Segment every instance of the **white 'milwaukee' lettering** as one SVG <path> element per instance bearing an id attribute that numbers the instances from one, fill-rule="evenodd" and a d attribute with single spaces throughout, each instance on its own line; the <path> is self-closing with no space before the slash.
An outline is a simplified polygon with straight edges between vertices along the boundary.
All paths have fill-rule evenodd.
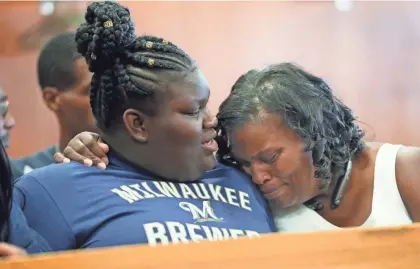
<path id="1" fill-rule="evenodd" d="M 226 199 L 222 196 L 221 191 L 222 191 L 222 187 L 219 185 L 215 185 L 209 184 L 210 191 L 213 197 L 216 201 L 220 201 L 226 203 L 227 203 Z"/>
<path id="2" fill-rule="evenodd" d="M 151 245 L 161 244 L 178 243 L 188 243 L 189 241 L 198 242 L 204 240 L 216 241 L 230 239 L 228 238 L 236 239 L 241 236 L 256 237 L 260 236 L 257 232 L 249 230 L 244 230 L 212 227 L 186 223 L 185 225 L 178 222 L 167 222 L 163 223 L 155 222 L 151 223 L 147 223 L 143 225 L 148 242 Z"/>
<path id="3" fill-rule="evenodd" d="M 187 198 L 198 199 L 198 198 L 190 188 L 185 184 L 181 184 L 178 186 L 180 186 L 182 193 L 183 198 Z"/>
<path id="4" fill-rule="evenodd" d="M 112 189 L 111 191 L 130 203 L 133 203 L 142 199 L 161 198 L 181 198 L 205 200 L 215 200 L 251 211 L 249 196 L 247 193 L 230 188 L 218 185 L 198 183 L 185 184 L 181 183 L 175 184 L 171 182 L 158 182 L 142 182 L 137 184 L 125 185 Z"/>
<path id="5" fill-rule="evenodd" d="M 172 197 L 181 198 L 181 196 L 178 191 L 174 183 L 170 182 L 155 182 L 157 181 L 153 182 L 153 183 L 158 190 L 159 191 L 165 196 L 168 197 Z"/>

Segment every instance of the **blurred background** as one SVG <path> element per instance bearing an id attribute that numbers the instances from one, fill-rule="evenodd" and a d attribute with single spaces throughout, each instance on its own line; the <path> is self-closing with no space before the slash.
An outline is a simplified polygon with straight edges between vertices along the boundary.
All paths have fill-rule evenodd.
<path id="1" fill-rule="evenodd" d="M 249 69 L 281 61 L 293 61 L 326 80 L 344 102 L 352 108 L 369 134 L 367 139 L 380 141 L 420 146 L 420 20 L 420 2 L 354 2 L 346 0 L 324 2 L 304 2 L 300 1 L 274 2 L 121 2 L 131 9 L 139 35 L 146 33 L 165 37 L 187 50 L 197 61 L 209 81 L 212 92 L 210 106 L 215 114 L 220 103 L 227 95 L 236 79 Z M 12 131 L 9 153 L 12 157 L 24 156 L 57 142 L 58 132 L 56 119 L 43 103 L 36 76 L 36 62 L 40 47 L 52 35 L 70 29 L 75 29 L 82 20 L 87 2 L 20 1 L 16 2 L 0 2 L 0 22 L 2 38 L 0 44 L 0 82 L 10 101 L 10 110 L 17 123 Z"/>

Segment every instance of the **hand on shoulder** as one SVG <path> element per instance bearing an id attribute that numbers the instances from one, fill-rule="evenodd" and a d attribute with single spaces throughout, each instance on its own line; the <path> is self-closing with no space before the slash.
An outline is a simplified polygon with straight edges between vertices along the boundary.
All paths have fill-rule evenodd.
<path id="1" fill-rule="evenodd" d="M 107 144 L 103 143 L 100 138 L 99 134 L 94 133 L 90 132 L 82 132 L 74 137 L 69 143 L 62 153 L 60 152 L 55 153 L 54 158 L 57 163 L 66 163 L 71 161 L 75 161 L 85 165 L 89 166 L 96 165 L 99 169 L 104 170 L 109 162 L 108 158 L 106 154 L 109 152 L 109 148 Z"/>
<path id="2" fill-rule="evenodd" d="M 415 147 L 403 146 L 399 151 L 397 155 L 396 164 L 396 179 L 398 188 L 402 199 L 413 222 L 420 222 L 420 147 Z"/>

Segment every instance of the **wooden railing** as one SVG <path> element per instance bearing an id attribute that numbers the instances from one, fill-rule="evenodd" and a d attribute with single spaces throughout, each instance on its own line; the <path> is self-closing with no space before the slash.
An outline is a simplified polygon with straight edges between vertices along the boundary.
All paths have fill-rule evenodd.
<path id="1" fill-rule="evenodd" d="M 168 269 L 269 269 L 274 268 L 293 269 L 405 269 L 420 268 L 420 225 L 413 225 L 389 228 L 359 229 L 348 229 L 339 231 L 293 234 L 273 234 L 251 239 L 243 238 L 237 240 L 213 242 L 205 242 L 154 247 L 144 246 L 127 246 L 103 249 L 64 252 L 53 254 L 48 254 L 7 260 L 0 262 L 0 269 Z"/>

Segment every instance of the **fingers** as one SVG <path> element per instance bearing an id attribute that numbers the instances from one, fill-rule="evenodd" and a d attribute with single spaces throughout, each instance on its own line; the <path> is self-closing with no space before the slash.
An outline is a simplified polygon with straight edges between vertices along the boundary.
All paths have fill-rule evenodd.
<path id="1" fill-rule="evenodd" d="M 67 147 L 64 150 L 62 154 L 58 153 L 54 155 L 54 159 L 58 162 L 64 162 L 72 160 L 83 164 L 88 166 L 95 165 L 100 169 L 104 170 L 109 162 L 108 158 L 106 154 L 109 150 L 109 146 L 102 142 L 98 143 L 99 135 L 95 133 L 86 132 L 82 132 L 74 137 L 69 143 Z"/>
<path id="2" fill-rule="evenodd" d="M 109 146 L 102 142 L 99 142 L 99 136 L 95 134 L 97 136 L 80 136 L 81 141 L 86 147 L 89 151 L 87 151 L 86 154 L 81 153 L 83 152 L 78 151 L 78 153 L 92 160 L 93 164 L 97 166 L 101 169 L 105 169 L 107 164 L 109 163 L 108 157 L 107 157 L 106 153 L 109 152 Z"/>
<path id="3" fill-rule="evenodd" d="M 11 257 L 22 256 L 26 255 L 26 251 L 16 246 L 2 242 L 0 244 L 0 256 L 3 257 Z"/>
<path id="4" fill-rule="evenodd" d="M 106 144 L 104 142 L 101 137 L 99 137 L 98 142 L 99 145 L 104 152 L 104 153 L 108 153 L 109 151 L 109 146 Z M 108 159 L 106 156 L 106 164 L 108 163 Z"/>
<path id="5" fill-rule="evenodd" d="M 56 152 L 53 157 L 54 157 L 55 162 L 60 163 L 66 163 L 70 162 L 70 159 L 66 158 L 62 153 L 58 152 Z"/>
<path id="6" fill-rule="evenodd" d="M 93 155 L 87 147 L 80 141 L 72 141 L 70 147 L 70 144 L 64 149 L 62 154 L 65 159 L 67 158 L 67 159 L 75 161 L 85 165 L 90 166 L 94 163 L 91 159 Z M 56 159 L 56 153 L 54 156 L 55 160 Z M 58 152 L 57 156 L 59 156 Z"/>
<path id="7" fill-rule="evenodd" d="M 98 145 L 102 150 L 105 154 L 105 155 L 106 156 L 101 158 L 103 162 L 107 165 L 109 162 L 108 158 L 106 154 L 107 153 L 109 152 L 109 146 L 106 144 L 102 142 L 98 141 Z"/>

